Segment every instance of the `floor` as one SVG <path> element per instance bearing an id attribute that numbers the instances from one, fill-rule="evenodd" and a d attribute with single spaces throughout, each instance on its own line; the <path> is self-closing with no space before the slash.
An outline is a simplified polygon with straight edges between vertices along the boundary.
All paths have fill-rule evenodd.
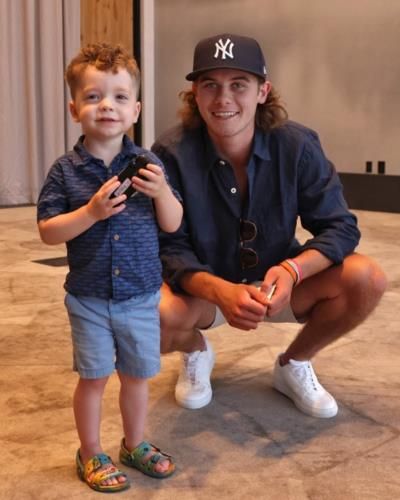
<path id="1" fill-rule="evenodd" d="M 400 214 L 356 211 L 363 235 L 359 251 L 376 258 L 386 271 L 390 281 L 389 288 L 376 312 L 361 326 L 317 356 L 314 365 L 321 381 L 337 398 L 340 413 L 333 419 L 315 419 L 299 413 L 289 400 L 271 388 L 271 370 L 277 354 L 282 351 L 296 332 L 295 325 L 264 326 L 248 334 L 223 326 L 208 334 L 218 354 L 213 376 L 214 398 L 210 405 L 199 411 L 185 410 L 174 405 L 173 390 L 179 367 L 179 356 L 175 353 L 162 358 L 162 372 L 150 382 L 151 393 L 147 438 L 176 457 L 179 469 L 172 478 L 162 481 L 146 477 L 133 470 L 127 471 L 132 483 L 131 489 L 117 495 L 120 499 L 138 497 L 155 500 L 230 499 L 259 498 L 273 500 L 343 500 L 400 499 L 400 317 L 396 312 L 400 306 Z M 34 206 L 0 210 L 1 350 L 0 404 L 1 408 L 0 441 L 2 455 L 0 499 L 93 499 L 102 497 L 77 479 L 74 464 L 77 440 L 71 407 L 71 397 L 77 377 L 71 371 L 71 349 L 68 323 L 63 304 L 63 281 L 66 270 L 64 246 L 46 247 L 40 241 L 36 231 Z M 113 375 L 107 388 L 103 408 L 102 434 L 105 451 L 117 459 L 121 428 L 117 401 L 118 383 Z"/>

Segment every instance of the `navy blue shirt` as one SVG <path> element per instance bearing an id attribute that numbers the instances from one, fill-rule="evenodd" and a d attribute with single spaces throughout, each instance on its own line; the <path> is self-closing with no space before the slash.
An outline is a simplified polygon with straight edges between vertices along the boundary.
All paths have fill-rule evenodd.
<path id="1" fill-rule="evenodd" d="M 180 125 L 162 134 L 151 149 L 163 162 L 172 185 L 182 196 L 184 208 L 184 222 L 176 233 L 162 235 L 160 248 L 165 278 L 175 290 L 179 290 L 179 279 L 185 271 L 206 271 L 233 282 L 262 280 L 268 268 L 307 249 L 316 249 L 337 264 L 357 246 L 360 236 L 355 216 L 350 213 L 342 193 L 342 186 L 332 163 L 325 157 L 317 135 L 314 131 L 294 122 L 288 123 L 268 133 L 256 129 L 249 163 L 247 167 L 248 193 L 243 204 L 232 166 L 218 156 L 204 126 L 194 129 L 185 129 Z M 259 257 L 258 266 L 242 269 L 239 256 L 240 242 L 240 218 L 253 221 L 257 227 L 257 238 L 246 246 L 255 250 Z M 313 236 L 302 246 L 295 238 L 296 223 L 299 216 L 303 227 Z"/>
<path id="2" fill-rule="evenodd" d="M 69 270 L 64 287 L 69 293 L 106 299 L 125 300 L 133 296 L 158 291 L 162 282 L 158 238 L 159 229 L 156 221 L 151 198 L 140 193 L 126 201 L 126 208 L 118 214 L 96 223 L 86 231 L 66 243 L 68 256 Z M 73 211 L 86 204 L 105 182 L 120 171 L 133 156 L 139 154 L 147 154 L 152 163 L 162 166 L 161 162 L 155 155 L 137 146 L 125 135 L 122 150 L 107 168 L 103 161 L 90 155 L 84 147 L 82 136 L 72 151 L 56 160 L 49 172 L 39 196 L 37 211 L 38 221 Z"/>

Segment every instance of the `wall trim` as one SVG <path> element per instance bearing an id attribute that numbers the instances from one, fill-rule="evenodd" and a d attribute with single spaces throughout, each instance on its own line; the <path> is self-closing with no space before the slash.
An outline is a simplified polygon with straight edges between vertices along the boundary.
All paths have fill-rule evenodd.
<path id="1" fill-rule="evenodd" d="M 155 45 L 154 22 L 154 0 L 140 0 L 140 5 L 141 17 L 140 21 L 141 43 L 141 72 L 142 76 L 141 97 L 142 102 L 141 121 L 142 119 L 141 138 L 142 146 L 149 149 L 154 142 L 155 138 Z"/>

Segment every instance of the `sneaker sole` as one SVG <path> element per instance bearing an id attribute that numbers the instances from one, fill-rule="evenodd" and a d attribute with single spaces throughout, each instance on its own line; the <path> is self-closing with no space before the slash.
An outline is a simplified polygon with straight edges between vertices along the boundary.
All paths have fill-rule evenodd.
<path id="1" fill-rule="evenodd" d="M 295 394 L 284 386 L 278 381 L 274 381 L 274 388 L 278 391 L 283 394 L 291 400 L 299 410 L 308 415 L 313 417 L 322 418 L 331 418 L 337 415 L 338 411 L 337 405 L 329 408 L 323 409 L 319 409 L 311 408 L 306 406 L 297 398 Z"/>
<path id="2" fill-rule="evenodd" d="M 211 402 L 212 398 L 212 390 L 210 390 L 210 392 L 206 394 L 203 398 L 193 401 L 187 400 L 180 400 L 175 397 L 176 401 L 178 405 L 186 409 L 190 409 L 194 410 L 196 409 L 200 409 L 206 406 Z"/>

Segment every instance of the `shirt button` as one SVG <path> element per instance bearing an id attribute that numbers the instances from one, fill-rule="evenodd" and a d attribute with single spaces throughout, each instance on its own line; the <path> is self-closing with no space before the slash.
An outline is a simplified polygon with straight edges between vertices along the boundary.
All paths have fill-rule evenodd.
<path id="1" fill-rule="evenodd" d="M 226 164 L 227 163 L 223 160 L 219 160 L 219 165 L 221 166 L 225 166 Z"/>
<path id="2" fill-rule="evenodd" d="M 114 240 L 118 241 L 120 238 L 119 234 L 115 234 L 114 236 Z"/>
<path id="3" fill-rule="evenodd" d="M 230 190 L 230 191 L 232 194 L 236 194 L 237 190 L 236 188 L 232 187 Z"/>
<path id="4" fill-rule="evenodd" d="M 117 267 L 114 271 L 115 276 L 119 276 L 120 275 L 120 271 Z"/>
<path id="5" fill-rule="evenodd" d="M 248 280 L 245 278 L 243 280 L 242 278 L 242 283 L 247 283 Z"/>

